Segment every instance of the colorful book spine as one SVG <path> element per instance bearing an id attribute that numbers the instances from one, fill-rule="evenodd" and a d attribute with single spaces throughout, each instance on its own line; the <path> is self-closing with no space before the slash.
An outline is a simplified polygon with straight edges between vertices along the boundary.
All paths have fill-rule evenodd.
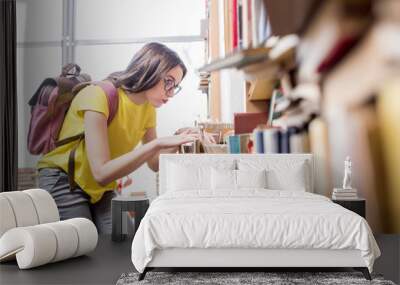
<path id="1" fill-rule="evenodd" d="M 268 116 L 267 112 L 257 112 L 255 113 L 234 113 L 234 131 L 236 135 L 241 134 L 246 134 L 251 133 L 253 132 L 255 128 L 261 124 L 266 124 Z"/>
<path id="2" fill-rule="evenodd" d="M 232 34 L 232 45 L 234 49 L 238 47 L 238 16 L 237 1 L 239 0 L 232 0 L 233 2 L 233 8 L 232 27 L 233 25 Z"/>
<path id="3" fill-rule="evenodd" d="M 280 131 L 280 153 L 290 153 L 290 131 L 288 130 L 286 131 Z"/>
<path id="4" fill-rule="evenodd" d="M 244 0 L 237 0 L 237 13 L 238 37 L 238 46 L 240 49 L 243 48 L 243 5 L 242 1 Z"/>
<path id="5" fill-rule="evenodd" d="M 304 147 L 305 145 L 305 141 L 304 143 L 305 137 L 303 134 L 292 134 L 290 138 L 290 147 L 291 153 L 304 153 L 306 152 Z"/>
<path id="6" fill-rule="evenodd" d="M 254 152 L 257 153 L 264 153 L 263 133 L 264 130 L 261 128 L 255 128 L 253 132 Z"/>
<path id="7" fill-rule="evenodd" d="M 241 134 L 240 136 L 239 134 L 240 146 L 240 153 L 250 153 L 251 138 L 251 134 Z"/>
<path id="8" fill-rule="evenodd" d="M 263 141 L 264 153 L 279 153 L 280 151 L 280 132 L 278 129 L 274 128 L 268 128 L 270 129 L 265 129 L 263 132 Z"/>
<path id="9" fill-rule="evenodd" d="M 233 135 L 228 137 L 228 147 L 229 153 L 240 153 L 240 136 L 238 135 Z"/>

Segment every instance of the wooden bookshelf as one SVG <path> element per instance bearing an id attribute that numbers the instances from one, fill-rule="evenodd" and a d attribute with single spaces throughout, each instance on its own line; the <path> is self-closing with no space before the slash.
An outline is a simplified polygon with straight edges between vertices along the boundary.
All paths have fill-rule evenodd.
<path id="1" fill-rule="evenodd" d="M 304 42 L 310 50 L 304 58 L 304 69 L 300 70 L 301 78 L 300 82 L 307 80 L 318 80 L 322 87 L 321 114 L 325 120 L 328 133 L 328 143 L 330 147 L 326 166 L 334 187 L 340 185 L 343 172 L 343 160 L 348 154 L 353 160 L 353 186 L 359 190 L 359 195 L 366 199 L 366 214 L 368 222 L 375 233 L 400 233 L 400 223 L 398 219 L 400 204 L 398 197 L 400 181 L 398 174 L 400 157 L 398 150 L 399 138 L 397 129 L 400 113 L 399 94 L 396 88 L 391 89 L 391 82 L 400 82 L 400 65 L 394 63 L 400 61 L 400 54 L 390 47 L 400 46 L 400 15 L 396 11 L 400 11 L 400 1 L 385 1 L 379 2 L 367 1 L 358 3 L 349 1 L 340 2 L 330 1 L 323 5 L 304 33 Z M 312 62 L 330 61 L 335 63 L 321 73 L 310 73 Z M 336 34 L 332 34 L 329 43 L 321 35 L 322 31 L 328 27 L 335 28 Z M 356 39 L 352 45 L 346 45 L 351 38 Z M 356 13 L 341 13 L 344 10 Z M 326 57 L 318 58 L 320 53 Z M 308 72 L 303 72 L 307 66 Z M 319 66 L 315 65 L 315 71 Z"/>
<path id="2" fill-rule="evenodd" d="M 399 135 L 398 125 L 400 110 L 399 98 L 400 66 L 400 54 L 395 47 L 400 46 L 400 1 L 393 0 L 381 1 L 368 0 L 364 1 L 287 1 L 261 0 L 267 8 L 273 34 L 283 36 L 296 31 L 300 41 L 293 38 L 286 38 L 287 42 L 280 40 L 280 45 L 269 46 L 264 49 L 254 49 L 251 45 L 231 51 L 232 45 L 225 49 L 227 56 L 216 57 L 201 69 L 214 73 L 223 68 L 235 68 L 243 72 L 246 89 L 242 95 L 245 112 L 265 112 L 269 105 L 268 94 L 265 98 L 249 95 L 254 89 L 250 84 L 256 80 L 283 80 L 290 81 L 290 88 L 283 87 L 289 100 L 296 107 L 284 109 L 284 115 L 278 118 L 288 119 L 298 117 L 311 118 L 306 135 L 319 170 L 316 193 L 329 196 L 333 187 L 340 185 L 343 175 L 343 162 L 347 154 L 351 156 L 354 167 L 354 187 L 358 189 L 360 196 L 366 199 L 366 213 L 367 219 L 375 233 L 400 233 L 400 220 L 396 218 L 400 213 L 399 191 L 400 183 L 398 172 L 400 168 Z M 225 15 L 232 15 L 231 10 L 225 11 Z M 249 29 L 245 35 L 253 34 Z M 300 108 L 296 100 L 303 103 Z M 253 11 L 250 5 L 246 11 Z M 313 90 L 318 90 L 316 97 Z M 231 31 L 228 27 L 225 31 Z"/>
<path id="3" fill-rule="evenodd" d="M 219 41 L 219 21 L 218 17 L 219 13 L 218 6 L 218 0 L 209 0 L 209 7 L 210 10 L 209 15 L 209 56 L 211 60 L 213 60 L 219 57 L 219 52 L 220 48 Z M 221 90 L 220 75 L 218 71 L 216 72 L 212 72 L 210 76 L 209 101 L 209 114 L 211 119 L 216 121 L 220 121 L 221 117 L 221 100 L 220 96 Z"/>
<path id="4" fill-rule="evenodd" d="M 252 64 L 257 63 L 261 61 L 268 60 L 269 56 L 269 50 L 271 49 L 265 48 L 249 48 L 251 49 L 241 50 L 233 53 L 223 58 L 219 58 L 204 66 L 199 69 L 200 72 L 210 72 L 217 71 L 222 69 L 231 68 L 237 68 L 239 69 Z"/>
<path id="5" fill-rule="evenodd" d="M 245 84 L 246 84 L 245 91 L 246 89 L 245 104 L 245 112 L 251 113 L 266 112 L 267 109 L 268 111 L 269 103 L 268 105 L 269 100 L 266 99 L 262 100 L 251 100 L 249 96 L 248 95 L 249 92 L 251 87 L 251 83 L 247 81 Z"/>

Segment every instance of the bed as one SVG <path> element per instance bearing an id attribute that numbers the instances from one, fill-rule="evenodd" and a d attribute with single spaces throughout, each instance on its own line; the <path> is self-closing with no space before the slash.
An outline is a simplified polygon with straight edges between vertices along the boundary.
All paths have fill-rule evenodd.
<path id="1" fill-rule="evenodd" d="M 313 193 L 314 175 L 314 166 L 312 154 L 243 154 L 233 155 L 181 154 L 179 155 L 160 155 L 160 171 L 159 196 L 152 202 L 135 235 L 132 245 L 132 262 L 140 274 L 139 279 L 143 279 L 147 271 L 160 267 L 166 268 L 177 267 L 234 267 L 238 269 L 260 267 L 350 267 L 361 270 L 366 278 L 370 280 L 374 261 L 381 254 L 367 222 L 360 216 L 334 203 L 326 197 Z"/>

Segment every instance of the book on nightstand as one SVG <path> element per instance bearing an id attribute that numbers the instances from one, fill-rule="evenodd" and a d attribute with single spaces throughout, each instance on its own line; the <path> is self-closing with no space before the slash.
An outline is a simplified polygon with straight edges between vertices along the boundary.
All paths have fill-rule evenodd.
<path id="1" fill-rule="evenodd" d="M 352 189 L 334 188 L 332 195 L 332 199 L 337 200 L 355 200 L 359 199 L 357 192 L 357 189 L 351 188 Z"/>

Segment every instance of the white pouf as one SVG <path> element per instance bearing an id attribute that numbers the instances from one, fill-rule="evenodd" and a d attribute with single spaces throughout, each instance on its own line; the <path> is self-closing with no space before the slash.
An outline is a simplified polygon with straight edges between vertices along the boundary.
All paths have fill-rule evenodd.
<path id="1" fill-rule="evenodd" d="M 92 251 L 96 247 L 98 238 L 97 231 L 94 225 L 90 220 L 83 218 L 75 218 L 68 220 L 46 224 L 37 225 L 28 227 L 20 227 L 9 230 L 0 238 L 0 260 L 10 260 L 15 256 L 20 269 L 26 269 L 42 265 L 47 263 L 54 262 L 82 255 Z"/>
<path id="2" fill-rule="evenodd" d="M 1 196 L 7 199 L 11 206 L 16 223 L 17 227 L 31 226 L 39 223 L 37 214 L 32 200 L 29 195 L 23 192 L 19 191 L 15 191 L 13 192 L 5 192 L 1 193 Z"/>
<path id="3" fill-rule="evenodd" d="M 36 212 L 38 216 L 39 224 L 55 222 L 60 220 L 58 209 L 56 205 L 52 196 L 48 192 L 41 189 L 29 189 L 22 192 L 30 196 L 35 206 Z"/>
<path id="4" fill-rule="evenodd" d="M 6 232 L 11 229 L 17 227 L 16 222 L 12 207 L 11 206 L 10 202 L 6 198 L 1 195 L 0 196 L 0 237 Z"/>
<path id="5" fill-rule="evenodd" d="M 85 218 L 76 218 L 63 221 L 59 221 L 59 213 L 54 200 L 48 192 L 42 189 L 29 189 L 31 190 L 8 192 L 0 193 L 0 262 L 10 260 L 16 259 L 20 269 L 26 269 L 78 256 L 83 255 L 95 249 L 98 241 L 98 235 L 97 230 L 93 222 Z"/>

